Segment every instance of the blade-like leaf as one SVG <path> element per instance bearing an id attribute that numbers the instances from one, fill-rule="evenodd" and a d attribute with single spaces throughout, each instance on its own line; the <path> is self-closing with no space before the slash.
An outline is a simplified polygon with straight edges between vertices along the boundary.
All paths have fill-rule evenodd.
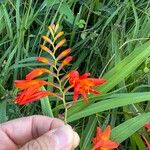
<path id="1" fill-rule="evenodd" d="M 6 101 L 2 101 L 1 103 L 0 101 L 0 123 L 2 123 L 6 121 L 7 121 L 6 110 L 6 104 L 7 102 Z"/>
<path id="2" fill-rule="evenodd" d="M 122 142 L 129 137 L 134 133 L 140 129 L 140 128 L 144 126 L 144 124 L 148 123 L 150 120 L 150 111 L 149 113 L 145 113 L 131 119 L 130 119 L 116 127 L 112 130 L 112 132 L 111 136 L 113 140 L 120 142 Z"/>
<path id="3" fill-rule="evenodd" d="M 113 97 L 107 100 L 105 100 L 95 103 L 76 113 L 75 113 L 68 117 L 68 122 L 74 121 L 81 118 L 92 115 L 93 114 L 97 113 L 111 109 L 127 105 L 141 102 L 148 100 L 150 100 L 150 92 L 145 92 L 143 93 L 137 93 L 125 94 L 121 94 L 121 96 L 115 98 Z"/>
<path id="4" fill-rule="evenodd" d="M 53 117 L 53 114 L 50 103 L 48 96 L 41 98 L 41 106 L 43 114 L 44 115 L 51 117 Z M 43 87 L 40 89 L 45 90 L 45 88 Z"/>

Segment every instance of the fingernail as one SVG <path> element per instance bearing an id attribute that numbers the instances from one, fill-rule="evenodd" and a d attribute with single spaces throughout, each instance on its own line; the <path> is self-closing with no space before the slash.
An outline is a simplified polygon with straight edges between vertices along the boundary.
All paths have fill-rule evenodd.
<path id="1" fill-rule="evenodd" d="M 74 148 L 75 148 L 79 145 L 80 139 L 79 135 L 75 132 L 72 133 L 74 133 L 74 137 L 73 142 L 74 140 L 73 147 Z"/>
<path id="2" fill-rule="evenodd" d="M 69 145 L 71 145 L 73 141 L 74 135 L 72 128 L 68 125 L 64 125 L 66 126 L 63 126 L 52 131 L 50 137 L 51 135 L 57 144 L 59 150 L 63 150 L 65 148 Z"/>

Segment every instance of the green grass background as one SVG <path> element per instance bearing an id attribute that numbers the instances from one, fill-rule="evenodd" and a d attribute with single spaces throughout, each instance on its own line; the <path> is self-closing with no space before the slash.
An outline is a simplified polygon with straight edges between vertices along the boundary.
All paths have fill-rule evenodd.
<path id="1" fill-rule="evenodd" d="M 68 111 L 68 121 L 80 135 L 81 139 L 80 145 L 78 149 L 85 150 L 89 150 L 91 146 L 91 138 L 95 133 L 95 129 L 97 125 L 105 128 L 107 124 L 111 124 L 112 128 L 112 139 L 122 142 L 119 149 L 140 150 L 145 150 L 146 146 L 141 137 L 141 134 L 145 135 L 148 140 L 148 135 L 142 126 L 146 123 L 150 122 L 150 84 L 150 74 L 149 70 L 150 64 L 150 11 L 150 0 L 47 0 L 43 1 L 37 0 L 1 0 L 0 3 L 0 121 L 1 123 L 14 118 L 36 114 L 41 114 L 58 117 L 63 108 L 62 102 L 50 97 L 35 103 L 19 107 L 13 103 L 18 90 L 14 87 L 14 79 L 23 79 L 26 74 L 34 68 L 41 66 L 41 64 L 35 61 L 35 57 L 42 53 L 39 47 L 41 42 L 41 35 L 47 34 L 47 28 L 49 24 L 59 22 L 61 26 L 60 27 L 65 33 L 67 41 L 66 47 L 72 47 L 72 54 L 74 58 L 72 65 L 65 69 L 66 73 L 70 69 L 78 69 L 81 73 L 90 72 L 92 77 L 103 77 L 109 81 L 105 84 L 97 88 L 102 94 L 97 96 L 93 95 L 89 96 L 90 105 L 86 105 L 80 100 L 71 107 Z M 67 101 L 72 101 L 72 92 L 68 92 L 66 96 Z"/>

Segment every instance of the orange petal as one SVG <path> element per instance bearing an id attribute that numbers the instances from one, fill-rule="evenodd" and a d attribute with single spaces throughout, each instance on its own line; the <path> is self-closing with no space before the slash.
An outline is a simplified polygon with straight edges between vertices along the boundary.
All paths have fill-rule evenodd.
<path id="1" fill-rule="evenodd" d="M 96 143 L 95 144 L 92 149 L 93 150 L 109 150 L 107 149 L 100 149 L 104 147 L 102 147 L 103 145 L 103 144 L 101 140 L 100 140 Z"/>
<path id="2" fill-rule="evenodd" d="M 79 79 L 84 79 L 88 77 L 89 75 L 90 77 L 90 73 L 85 73 L 79 77 L 81 78 Z"/>
<path id="3" fill-rule="evenodd" d="M 51 40 L 51 39 L 46 36 L 42 36 L 42 37 L 44 40 L 52 45 L 54 44 Z"/>
<path id="4" fill-rule="evenodd" d="M 72 62 L 73 57 L 72 56 L 68 56 L 62 63 L 61 65 L 63 66 L 67 65 L 71 60 Z"/>
<path id="5" fill-rule="evenodd" d="M 17 102 L 20 106 L 21 105 L 32 102 L 38 100 L 43 97 L 50 95 L 53 95 L 53 93 L 49 91 L 41 91 L 37 89 L 34 87 L 32 88 L 30 88 L 24 91 L 19 93 L 18 97 L 16 99 L 16 104 Z"/>
<path id="6" fill-rule="evenodd" d="M 150 124 L 145 124 L 144 127 L 145 127 L 149 130 L 147 131 L 150 132 Z"/>
<path id="7" fill-rule="evenodd" d="M 109 140 L 111 131 L 111 126 L 109 124 L 105 130 L 104 130 L 103 134 L 102 139 L 105 141 Z"/>
<path id="8" fill-rule="evenodd" d="M 66 41 L 66 39 L 62 39 L 55 47 L 55 51 L 56 50 L 63 45 Z"/>
<path id="9" fill-rule="evenodd" d="M 102 79 L 90 78 L 88 79 L 92 81 L 90 82 L 93 82 L 95 86 L 100 85 L 106 82 L 108 80 Z"/>
<path id="10" fill-rule="evenodd" d="M 103 133 L 102 134 L 102 129 L 99 127 L 97 127 L 96 130 L 96 136 L 99 140 L 101 138 Z"/>
<path id="11" fill-rule="evenodd" d="M 48 58 L 42 57 L 37 57 L 36 59 L 41 62 L 43 63 L 54 67 L 54 64 L 47 59 Z"/>
<path id="12" fill-rule="evenodd" d="M 59 60 L 63 58 L 68 55 L 71 51 L 71 48 L 69 48 L 67 49 L 60 53 L 60 54 L 57 58 L 57 60 Z"/>
<path id="13" fill-rule="evenodd" d="M 68 64 L 69 64 L 70 60 L 71 62 L 73 58 L 72 56 L 69 56 L 64 60 L 63 61 L 58 69 L 59 72 L 62 68 Z"/>
<path id="14" fill-rule="evenodd" d="M 47 52 L 51 55 L 53 55 L 52 51 L 47 47 L 43 45 L 40 45 L 41 49 Z"/>
<path id="15" fill-rule="evenodd" d="M 73 78 L 79 78 L 79 72 L 75 70 L 71 71 L 69 74 L 69 78 L 75 79 Z"/>
<path id="16" fill-rule="evenodd" d="M 79 94 L 79 85 L 77 85 L 74 89 L 73 101 L 77 101 Z"/>
<path id="17" fill-rule="evenodd" d="M 62 31 L 60 32 L 56 35 L 54 39 L 56 40 L 64 34 L 64 32 Z"/>
<path id="18" fill-rule="evenodd" d="M 108 149 L 111 149 L 118 148 L 119 144 L 120 143 L 116 143 L 118 142 L 107 140 L 109 141 L 107 141 L 103 144 L 103 148 L 104 147 Z"/>
<path id="19" fill-rule="evenodd" d="M 31 87 L 34 86 L 37 88 L 38 88 L 45 85 L 49 85 L 49 83 L 43 80 L 15 80 L 15 86 L 18 88 L 22 89 L 26 89 Z"/>
<path id="20" fill-rule="evenodd" d="M 26 76 L 26 80 L 31 80 L 45 73 L 53 74 L 55 74 L 50 71 L 50 70 L 43 68 L 39 68 L 35 69 L 28 74 Z"/>
<path id="21" fill-rule="evenodd" d="M 88 104 L 88 99 L 86 95 L 86 92 L 83 90 L 82 92 L 80 91 L 82 97 L 85 103 Z"/>
<path id="22" fill-rule="evenodd" d="M 100 92 L 96 90 L 91 88 L 89 91 L 91 94 L 91 92 L 95 94 L 100 94 Z"/>

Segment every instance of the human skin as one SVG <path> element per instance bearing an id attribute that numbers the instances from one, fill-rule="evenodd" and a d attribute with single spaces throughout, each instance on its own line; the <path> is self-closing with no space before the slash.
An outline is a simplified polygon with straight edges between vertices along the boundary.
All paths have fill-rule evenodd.
<path id="1" fill-rule="evenodd" d="M 25 117 L 9 121 L 0 125 L 0 150 L 73 150 L 78 146 L 79 142 L 79 137 L 77 133 L 73 130 L 71 126 L 67 125 L 65 125 L 63 121 L 60 120 L 55 118 L 51 118 L 44 116 L 37 115 L 35 116 Z"/>

